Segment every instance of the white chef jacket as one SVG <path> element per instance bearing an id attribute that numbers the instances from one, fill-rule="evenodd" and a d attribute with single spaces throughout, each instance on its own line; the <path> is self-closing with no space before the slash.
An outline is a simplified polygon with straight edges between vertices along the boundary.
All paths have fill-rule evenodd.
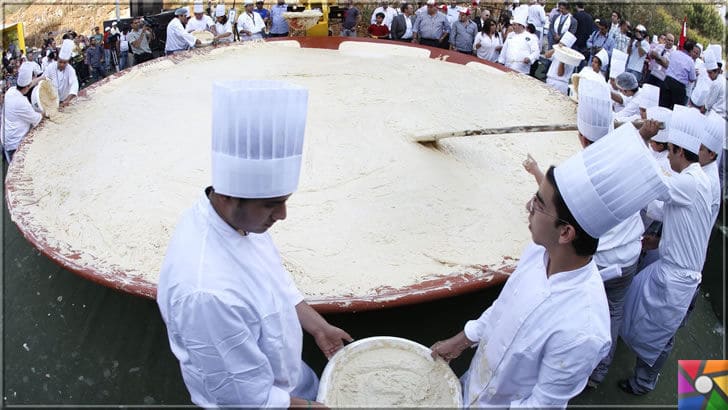
<path id="1" fill-rule="evenodd" d="M 664 214 L 662 235 L 659 246 L 659 260 L 644 269 L 636 276 L 625 297 L 624 318 L 620 332 L 623 339 L 642 360 L 652 365 L 663 350 L 670 338 L 673 337 L 684 317 L 700 280 L 711 229 L 711 192 L 708 178 L 698 163 L 693 163 L 680 173 L 676 173 L 666 179 L 669 187 L 668 193 L 660 199 L 664 202 Z"/>
<path id="2" fill-rule="evenodd" d="M 22 140 L 31 128 L 39 124 L 42 119 L 42 115 L 35 111 L 25 95 L 22 94 L 16 87 L 12 87 L 5 94 L 4 99 L 3 138 L 3 143 L 5 150 L 9 151 L 16 150 Z"/>
<path id="3" fill-rule="evenodd" d="M 262 32 L 266 26 L 265 25 L 261 15 L 253 11 L 250 16 L 247 12 L 243 12 L 238 19 L 237 26 L 241 41 L 253 40 L 262 38 Z M 252 36 L 248 36 L 241 31 L 246 30 L 252 33 Z"/>
<path id="4" fill-rule="evenodd" d="M 513 70 L 526 74 L 530 73 L 530 65 L 538 59 L 540 54 L 540 50 L 537 37 L 525 31 L 520 34 L 513 32 L 509 34 L 504 44 L 497 62 L 505 65 Z M 530 64 L 523 63 L 523 58 L 529 58 Z"/>
<path id="5" fill-rule="evenodd" d="M 383 23 L 391 30 L 391 25 L 394 17 L 398 14 L 397 10 L 391 7 L 387 7 L 386 11 L 381 6 L 374 10 L 371 16 L 370 24 L 376 24 L 376 14 L 381 12 L 385 14 Z"/>
<path id="6" fill-rule="evenodd" d="M 615 120 L 623 122 L 631 121 L 642 117 L 641 116 L 639 105 L 642 101 L 641 91 L 639 91 L 630 97 L 628 97 L 621 93 L 623 100 L 622 108 L 617 112 L 615 116 Z M 617 104 L 615 102 L 615 109 Z"/>
<path id="7" fill-rule="evenodd" d="M 215 23 L 209 15 L 203 14 L 203 18 L 199 20 L 194 16 L 188 19 L 185 29 L 188 32 L 198 31 L 199 30 L 204 31 L 215 25 Z"/>
<path id="8" fill-rule="evenodd" d="M 726 104 L 725 89 L 726 79 L 723 75 L 719 75 L 715 80 L 711 81 L 707 96 L 706 95 L 705 106 L 707 112 L 712 111 L 725 118 L 726 114 Z"/>
<path id="9" fill-rule="evenodd" d="M 215 23 L 215 29 L 218 36 L 225 33 L 233 33 L 232 29 L 232 25 L 230 21 L 227 21 L 225 24 Z M 233 42 L 233 36 L 231 36 L 220 38 L 218 41 L 221 43 L 229 43 Z"/>
<path id="10" fill-rule="evenodd" d="M 531 243 L 524 251 L 516 268 L 495 302 L 476 320 L 467 321 L 464 331 L 467 339 L 478 342 L 478 347 L 467 373 L 463 377 L 465 406 L 495 406 L 564 408 L 570 399 L 582 391 L 591 372 L 608 352 L 611 342 L 609 309 L 602 280 L 593 261 L 576 270 L 557 273 L 548 278 L 546 271 L 548 256 L 545 248 Z"/>
<path id="11" fill-rule="evenodd" d="M 711 227 L 717 219 L 721 200 L 721 191 L 718 167 L 718 157 L 717 159 L 702 167 L 704 172 L 708 178 L 710 187 L 711 197 L 710 208 L 711 206 Z"/>
<path id="12" fill-rule="evenodd" d="M 180 362 L 183 378 L 193 401 L 197 406 L 209 407 L 225 405 L 288 408 L 292 394 L 313 400 L 317 390 L 315 375 L 302 361 L 302 332 L 295 306 L 304 299 L 285 269 L 269 234 L 250 234 L 243 236 L 223 221 L 204 194 L 197 204 L 183 214 L 170 241 L 160 274 L 157 301 L 167 328 L 171 349 Z M 296 392 L 303 384 L 308 387 L 305 392 Z"/>
<path id="13" fill-rule="evenodd" d="M 185 31 L 184 27 L 179 19 L 175 17 L 171 20 L 167 26 L 165 51 L 168 52 L 186 50 L 195 46 L 196 38 L 191 34 Z"/>
<path id="14" fill-rule="evenodd" d="M 545 13 L 544 6 L 539 4 L 533 4 L 529 5 L 527 22 L 533 24 L 538 32 L 542 32 L 543 28 L 545 24 L 548 20 Z"/>
<path id="15" fill-rule="evenodd" d="M 77 95 L 79 90 L 78 81 L 75 70 L 69 62 L 63 71 L 59 70 L 57 66 L 57 62 L 54 61 L 49 63 L 44 72 L 43 76 L 49 79 L 57 88 L 60 102 L 64 101 L 71 95 Z"/>
<path id="16" fill-rule="evenodd" d="M 614 276 L 607 276 L 609 270 L 599 271 L 604 281 L 621 276 L 621 270 L 637 263 L 642 249 L 641 239 L 644 232 L 644 225 L 639 211 L 623 221 L 600 237 L 597 250 L 594 256 L 594 260 L 597 266 L 604 268 L 612 268 Z"/>
<path id="17" fill-rule="evenodd" d="M 546 83 L 548 84 L 566 96 L 568 92 L 568 87 L 569 81 L 574 70 L 575 66 L 564 64 L 564 76 L 558 76 L 558 68 L 560 61 L 553 56 L 552 56 L 550 65 L 548 70 L 547 75 Z"/>
<path id="18" fill-rule="evenodd" d="M 709 77 L 704 62 L 699 58 L 695 63 L 695 68 L 697 72 L 696 81 L 689 83 L 690 85 L 689 89 L 690 93 L 687 94 L 691 102 L 698 107 L 704 106 L 712 81 Z"/>

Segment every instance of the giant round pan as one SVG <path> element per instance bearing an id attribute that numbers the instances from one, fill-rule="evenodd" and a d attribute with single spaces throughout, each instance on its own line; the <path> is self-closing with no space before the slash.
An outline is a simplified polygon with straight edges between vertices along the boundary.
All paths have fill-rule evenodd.
<path id="1" fill-rule="evenodd" d="M 431 175 L 441 181 L 440 190 L 422 193 L 407 177 L 399 178 L 394 189 L 414 189 L 413 194 L 426 195 L 419 203 L 400 204 L 404 206 L 419 206 L 422 211 L 432 204 L 442 206 L 440 213 L 405 229 L 415 235 L 418 228 L 440 217 L 446 219 L 464 212 L 474 215 L 472 221 L 447 226 L 448 230 L 424 239 L 431 240 L 434 246 L 422 245 L 423 249 L 414 256 L 430 258 L 438 268 L 409 283 L 397 283 L 374 279 L 357 288 L 335 294 L 312 291 L 312 282 L 317 282 L 316 286 L 326 288 L 327 279 L 299 276 L 296 267 L 297 258 L 310 245 L 306 233 L 294 240 L 288 236 L 288 231 L 297 229 L 297 223 L 306 223 L 306 209 L 313 208 L 329 209 L 333 217 L 338 209 L 325 192 L 313 194 L 307 190 L 307 179 L 316 169 L 311 164 L 303 166 L 301 187 L 289 202 L 289 219 L 274 226 L 273 233 L 283 260 L 310 304 L 322 312 L 359 311 L 417 303 L 478 290 L 503 283 L 513 269 L 520 251 L 529 239 L 524 204 L 536 188 L 532 178 L 521 169 L 510 172 L 514 182 L 484 202 L 465 204 L 469 198 L 453 198 L 445 194 L 449 185 L 463 176 L 445 170 L 446 175 Z M 349 58 L 376 59 L 378 65 L 404 64 L 401 70 L 415 74 L 405 89 L 416 87 L 426 90 L 432 84 L 440 83 L 453 93 L 420 96 L 422 103 L 396 105 L 403 95 L 389 95 L 385 86 L 358 91 L 356 80 L 350 81 L 348 90 L 353 92 L 350 98 L 371 98 L 374 105 L 384 107 L 377 112 L 376 118 L 366 118 L 364 122 L 376 128 L 377 117 L 386 123 L 386 130 L 397 130 L 422 118 L 442 115 L 443 123 L 416 132 L 439 134 L 463 130 L 457 128 L 504 127 L 521 125 L 525 114 L 537 123 L 574 122 L 575 105 L 535 80 L 457 52 L 415 45 L 409 46 L 379 40 L 327 37 L 273 39 L 280 50 L 290 47 L 298 53 L 343 53 Z M 54 235 L 40 217 L 65 218 L 74 211 L 62 208 L 62 200 L 78 188 L 72 182 L 68 186 L 48 187 L 42 192 L 32 172 L 34 150 L 48 149 L 49 164 L 60 159 L 59 155 L 79 161 L 93 162 L 96 167 L 119 167 L 121 173 L 132 168 L 143 159 L 158 161 L 166 152 L 151 153 L 134 149 L 116 153 L 104 162 L 104 153 L 85 154 L 65 151 L 73 149 L 60 145 L 52 151 L 47 144 L 60 144 L 64 142 L 63 128 L 58 128 L 59 135 L 46 135 L 60 125 L 45 121 L 26 136 L 10 164 L 6 180 L 6 194 L 9 213 L 24 237 L 45 255 L 68 270 L 97 283 L 143 297 L 154 298 L 156 294 L 156 279 L 149 279 L 157 273 L 166 248 L 166 243 L 180 214 L 193 204 L 209 181 L 209 130 L 206 125 L 196 132 L 193 140 L 179 140 L 179 144 L 200 144 L 200 158 L 183 157 L 169 166 L 176 169 L 151 169 L 147 177 L 133 183 L 138 189 L 139 209 L 128 213 L 138 216 L 162 202 L 156 192 L 149 184 L 163 172 L 180 191 L 178 203 L 173 203 L 171 212 L 154 248 L 155 264 L 141 275 L 136 270 L 136 257 L 131 250 L 125 260 L 113 262 L 83 243 L 95 234 L 102 240 L 113 241 L 114 234 L 127 229 L 122 225 L 108 235 L 96 231 L 98 224 L 81 222 L 72 227 L 81 233 L 64 242 Z M 149 73 L 161 70 L 174 70 L 189 61 L 205 58 L 214 59 L 229 52 L 238 53 L 237 47 L 252 47 L 235 43 L 180 53 L 151 61 L 113 75 L 80 92 L 79 98 L 59 115 L 88 115 L 88 107 L 117 92 L 114 83 L 124 85 L 124 90 Z M 567 157 L 570 149 L 575 152 L 578 148 L 573 134 L 558 133 L 553 137 L 542 134 L 514 136 L 513 142 L 491 136 L 481 137 L 480 148 L 488 147 L 502 153 L 518 150 L 519 166 L 526 153 L 555 148 L 539 157 L 545 166 Z M 501 153 L 487 159 L 480 150 L 469 154 L 468 139 L 453 137 L 453 142 L 424 145 L 406 141 L 407 135 L 391 139 L 392 146 L 384 147 L 386 151 L 397 150 L 396 146 L 416 147 L 419 153 L 435 160 L 448 153 L 460 156 L 452 162 L 454 168 L 464 162 L 476 162 L 481 169 L 498 168 L 505 162 Z M 489 239 L 491 245 L 482 245 L 486 249 L 504 242 L 515 242 L 508 251 L 489 261 L 474 258 L 465 264 L 437 257 L 437 247 L 449 246 L 455 249 L 466 245 L 462 238 L 467 235 Z M 357 220 L 360 197 L 344 197 L 339 200 L 351 205 L 352 215 L 327 234 L 330 245 L 316 250 L 322 266 L 331 268 L 331 280 L 336 278 L 337 259 L 334 250 L 358 245 L 345 243 L 335 235 L 368 224 L 367 220 Z M 346 108 L 346 104 L 332 103 L 331 110 L 309 110 L 306 141 L 307 149 L 318 142 L 307 131 L 319 126 L 333 131 L 325 143 L 335 147 L 333 153 L 315 163 L 324 166 L 337 161 L 337 149 L 347 149 L 338 143 L 347 133 L 346 123 L 327 124 L 334 111 Z M 487 95 L 489 85 L 497 89 L 499 81 L 508 79 L 524 82 L 526 95 L 542 99 L 552 98 L 555 103 L 539 104 L 539 109 L 531 113 L 515 112 L 519 105 L 509 106 L 509 101 L 523 101 L 517 94 L 507 98 L 508 91 L 494 91 L 494 95 Z M 143 134 L 154 125 L 148 122 L 147 112 L 136 118 L 124 118 L 125 110 L 112 110 L 115 121 L 92 120 L 99 121 L 99 127 L 130 127 L 129 137 L 160 138 L 165 136 Z M 472 78 L 472 84 L 453 84 L 446 78 L 422 78 L 417 72 L 419 65 L 440 64 L 457 69 L 459 74 Z M 174 98 L 195 82 L 211 80 L 216 71 L 201 71 L 197 76 L 182 79 L 174 90 Z M 313 73 L 289 74 L 290 81 L 326 81 L 328 66 L 321 66 Z M 353 262 L 386 272 L 388 268 L 386 255 L 381 254 Z M 452 111 L 434 104 L 444 102 L 450 104 L 456 99 L 469 98 L 474 109 Z M 170 172 L 186 173 L 201 172 L 193 187 L 180 183 Z M 369 175 L 362 172 L 331 185 L 332 189 L 343 184 L 358 184 Z M 504 228 L 499 212 L 512 206 L 518 216 Z M 377 200 L 381 187 L 372 186 L 365 196 L 374 198 L 377 205 L 387 205 L 386 195 Z M 153 84 L 129 97 L 125 104 L 131 104 L 144 93 L 167 92 L 167 90 L 155 90 Z M 196 126 L 194 113 L 179 116 L 184 127 Z M 254 75 L 235 64 L 230 67 L 240 77 Z M 381 242 L 390 240 L 385 228 L 373 235 Z M 479 181 L 476 176 L 472 178 L 473 189 L 497 181 Z M 164 109 L 166 103 L 148 107 L 149 115 Z M 334 98 L 337 91 L 332 87 L 322 87 L 328 98 Z M 489 110 L 497 110 L 504 106 L 513 112 L 488 115 Z M 98 196 L 117 195 L 116 187 L 110 186 L 108 193 L 101 192 Z M 388 173 L 399 172 L 396 160 L 392 160 Z M 314 87 L 309 96 L 309 102 L 321 97 Z M 92 137 L 104 138 L 108 129 L 99 129 Z M 317 195 L 321 197 L 303 205 L 297 201 Z M 165 113 L 160 121 L 173 127 L 171 118 Z M 386 79 L 386 72 L 373 72 L 373 77 Z M 556 143 L 569 140 L 568 150 Z M 202 97 L 201 107 L 209 107 L 210 102 Z M 337 172 L 344 174 L 349 172 L 344 164 Z M 122 216 L 104 215 L 111 222 Z M 366 149 L 356 152 L 366 159 Z M 382 249 L 396 249 L 396 242 Z M 418 168 L 426 172 L 426 160 Z M 300 61 L 290 61 L 291 67 L 295 67 Z M 180 132 L 171 142 L 183 138 Z M 95 203 L 90 201 L 83 206 L 94 207 Z M 356 71 L 356 63 L 346 69 Z M 94 178 L 94 171 L 89 171 L 87 177 Z M 135 224 L 130 218 L 125 227 Z M 197 98 L 198 94 L 179 98 Z M 199 109 L 209 115 L 208 108 Z M 335 58 L 328 63 L 336 66 Z M 412 210 L 415 218 L 420 211 Z M 174 101 L 168 101 L 170 106 L 175 107 Z M 431 99 L 434 109 L 428 108 Z M 120 245 L 111 243 L 112 249 Z M 386 210 L 377 215 L 387 215 Z M 361 273 L 366 278 L 367 269 Z M 53 215 L 56 206 L 58 215 Z"/>

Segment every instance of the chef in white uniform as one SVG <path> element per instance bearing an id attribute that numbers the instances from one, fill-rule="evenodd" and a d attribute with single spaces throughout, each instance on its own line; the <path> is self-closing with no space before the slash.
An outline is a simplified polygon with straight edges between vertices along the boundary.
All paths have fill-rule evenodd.
<path id="1" fill-rule="evenodd" d="M 585 387 L 589 376 L 610 347 L 609 310 L 602 280 L 592 256 L 596 252 L 599 237 L 633 214 L 667 189 L 656 171 L 656 164 L 631 124 L 627 124 L 567 160 L 556 168 L 551 167 L 527 207 L 530 212 L 529 227 L 534 243 L 528 245 L 498 298 L 478 319 L 467 322 L 462 332 L 432 346 L 433 355 L 449 360 L 459 356 L 464 349 L 478 345 L 468 372 L 462 378 L 465 406 L 477 406 L 562 408 Z"/>
<path id="2" fill-rule="evenodd" d="M 662 230 L 663 208 L 664 202 L 657 200 L 650 203 L 643 213 L 643 223 L 645 227 L 645 233 L 643 236 L 643 253 L 638 266 L 638 271 L 653 263 L 659 259 L 659 253 L 658 248 Z M 658 163 L 660 171 L 667 178 L 674 174 L 668 158 L 669 151 L 668 146 L 668 139 L 669 125 L 673 111 L 665 107 L 654 106 L 646 109 L 646 118 L 666 124 L 664 129 L 658 130 L 648 143 L 651 153 Z"/>
<path id="3" fill-rule="evenodd" d="M 724 117 L 726 116 L 726 102 L 725 91 L 726 78 L 722 74 L 723 70 L 719 66 L 720 58 L 715 56 L 716 52 L 720 56 L 721 47 L 712 45 L 707 48 L 706 53 L 712 56 L 706 58 L 706 70 L 711 81 L 709 85 L 704 104 L 701 110 L 703 112 L 714 112 Z"/>
<path id="4" fill-rule="evenodd" d="M 719 115 L 711 112 L 706 115 L 705 122 L 705 131 L 702 136 L 699 157 L 699 162 L 702 168 L 709 180 L 711 192 L 711 226 L 716 222 L 719 211 L 721 198 L 721 190 L 718 167 L 719 161 L 719 157 L 722 152 L 726 131 L 726 121 Z"/>
<path id="5" fill-rule="evenodd" d="M 34 77 L 34 68 L 38 65 L 33 62 L 25 62 L 20 66 L 17 79 L 17 86 L 8 89 L 4 96 L 3 108 L 4 114 L 2 123 L 3 131 L 3 147 L 11 159 L 18 146 L 29 130 L 39 124 L 42 119 L 41 114 L 35 111 L 26 96 L 32 87 L 38 82 Z"/>
<path id="6" fill-rule="evenodd" d="M 190 49 L 200 44 L 200 40 L 197 39 L 191 34 L 185 30 L 184 25 L 188 20 L 188 15 L 189 11 L 185 6 L 174 11 L 175 17 L 168 23 L 166 31 L 166 38 L 165 51 L 166 55 L 171 55 L 177 52 Z"/>
<path id="7" fill-rule="evenodd" d="M 599 237 L 599 242 L 594 260 L 604 282 L 610 313 L 611 346 L 609 352 L 602 360 L 589 378 L 588 387 L 596 388 L 605 378 L 615 352 L 618 334 L 622 319 L 624 297 L 637 270 L 642 247 L 641 240 L 644 228 L 639 210 Z M 591 80 L 587 78 L 579 82 L 577 113 L 578 139 L 583 148 L 586 148 L 612 131 L 614 123 L 609 89 L 604 82 Z M 543 174 L 530 156 L 524 165 L 527 171 L 535 177 L 538 184 L 542 182 Z M 635 132 L 634 138 L 639 139 Z"/>
<path id="8" fill-rule="evenodd" d="M 214 27 L 215 40 L 219 43 L 229 43 L 233 42 L 233 34 L 232 23 L 228 18 L 226 14 L 225 6 L 222 4 L 218 4 L 215 9 L 215 15 L 217 20 Z"/>
<path id="9" fill-rule="evenodd" d="M 200 31 L 209 31 L 215 24 L 211 17 L 205 14 L 204 13 L 204 8 L 202 2 L 195 2 L 193 6 L 193 12 L 194 16 L 188 20 L 185 29 L 187 32 Z"/>
<path id="10" fill-rule="evenodd" d="M 160 274 L 157 301 L 167 328 L 171 349 L 179 360 L 185 383 L 195 404 L 204 407 L 231 406 L 268 407 L 310 406 L 317 393 L 318 380 L 313 372 L 302 360 L 302 328 L 309 332 L 328 358 L 352 338 L 341 329 L 332 326 L 307 304 L 283 265 L 279 254 L 267 230 L 276 222 L 286 218 L 286 201 L 297 188 L 301 164 L 308 98 L 308 90 L 291 84 L 274 81 L 234 81 L 213 83 L 212 132 L 212 187 L 207 188 L 194 206 L 183 214 L 170 241 Z"/>
<path id="11" fill-rule="evenodd" d="M 609 60 L 609 56 L 606 50 L 602 49 L 593 57 L 590 65 L 585 67 L 579 72 L 579 76 L 583 78 L 589 78 L 606 82 L 606 79 L 604 75 L 601 70 L 602 64 L 608 64 Z"/>
<path id="12" fill-rule="evenodd" d="M 238 18 L 237 25 L 239 33 L 240 41 L 244 41 L 259 40 L 263 38 L 263 31 L 265 28 L 265 24 L 261 16 L 253 11 L 254 7 L 253 0 L 245 0 L 244 6 L 244 10 Z"/>
<path id="13" fill-rule="evenodd" d="M 659 259 L 638 273 L 627 294 L 624 311 L 625 316 L 620 334 L 625 343 L 637 354 L 637 362 L 632 377 L 619 382 L 619 387 L 626 392 L 637 395 L 645 394 L 655 388 L 660 370 L 666 362 L 672 348 L 675 334 L 682 323 L 700 281 L 711 228 L 711 193 L 709 180 L 698 163 L 698 155 L 704 130 L 704 118 L 696 109 L 675 105 L 671 119 L 668 137 L 670 149 L 668 157 L 675 174 L 666 179 L 670 188 L 668 194 L 661 197 L 664 202 L 662 235 L 659 245 Z"/>
<path id="14" fill-rule="evenodd" d="M 571 65 L 566 64 L 556 58 L 555 53 L 556 48 L 561 47 L 570 48 L 575 43 L 576 38 L 572 33 L 567 31 L 562 37 L 558 44 L 553 49 L 549 50 L 545 53 L 545 57 L 552 60 L 547 73 L 546 83 L 565 95 L 567 95 L 569 81 L 573 72 L 576 67 Z"/>
<path id="15" fill-rule="evenodd" d="M 611 96 L 614 103 L 614 110 L 617 114 L 616 119 L 621 122 L 625 122 L 640 118 L 640 112 L 639 105 L 641 97 L 641 91 L 634 75 L 629 72 L 623 72 L 614 79 L 610 79 L 610 83 L 613 89 Z"/>
<path id="16" fill-rule="evenodd" d="M 538 38 L 525 29 L 528 16 L 528 7 L 519 7 L 514 12 L 513 18 L 511 22 L 513 26 L 513 32 L 509 34 L 505 41 L 499 57 L 498 62 L 505 65 L 511 69 L 527 75 L 530 71 L 530 66 L 539 58 L 540 50 Z"/>
<path id="17" fill-rule="evenodd" d="M 72 99 L 77 96 L 79 89 L 78 79 L 75 70 L 69 63 L 74 45 L 73 40 L 67 39 L 62 42 L 57 61 L 51 62 L 45 69 L 43 76 L 49 79 L 58 91 L 60 106 L 62 107 L 68 105 Z"/>

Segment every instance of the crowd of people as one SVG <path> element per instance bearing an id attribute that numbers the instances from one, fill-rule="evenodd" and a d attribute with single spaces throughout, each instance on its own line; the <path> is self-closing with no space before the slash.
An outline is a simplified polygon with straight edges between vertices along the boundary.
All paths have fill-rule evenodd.
<path id="1" fill-rule="evenodd" d="M 725 83 L 720 45 L 703 47 L 688 39 L 677 48 L 672 32 L 649 36 L 646 26 L 634 26 L 616 11 L 608 18 L 592 18 L 578 2 L 572 15 L 570 4 L 562 0 L 548 15 L 536 0 L 525 6 L 514 2 L 495 19 L 490 10 L 472 5 L 441 5 L 429 0 L 421 5 L 403 4 L 397 11 L 384 2 L 372 15 L 367 31 L 372 37 L 452 49 L 532 75 L 535 63 L 547 64 L 546 84 L 577 99 L 577 137 L 584 150 L 557 167 L 543 171 L 530 156 L 523 165 L 539 187 L 527 205 L 533 243 L 525 251 L 497 301 L 477 319 L 466 323 L 461 332 L 432 346 L 433 355 L 450 361 L 472 346 L 477 348 L 470 370 L 463 378 L 464 400 L 471 405 L 562 407 L 585 388 L 597 388 L 608 372 L 619 336 L 638 357 L 632 375 L 618 384 L 624 392 L 640 396 L 653 390 L 673 347 L 676 331 L 687 322 L 699 291 L 709 238 L 724 196 L 726 145 Z M 312 406 L 317 378 L 300 359 L 301 327 L 311 333 L 327 357 L 342 347 L 350 335 L 328 323 L 307 305 L 284 269 L 266 229 L 285 216 L 285 202 L 297 186 L 301 151 L 290 151 L 291 157 L 251 161 L 244 169 L 258 169 L 274 185 L 264 189 L 236 167 L 246 163 L 245 152 L 213 152 L 213 168 L 220 167 L 201 200 L 184 218 L 171 242 L 160 277 L 158 302 L 193 400 L 197 405 Z M 57 87 L 62 106 L 70 103 L 87 77 L 97 78 L 154 57 L 149 46 L 155 35 L 139 17 L 127 28 L 112 27 L 86 36 L 66 33 L 58 50 L 52 37 L 38 53 L 3 55 L 11 84 L 4 97 L 3 142 L 10 158 L 25 134 L 42 120 L 26 97 L 42 77 Z M 196 3 L 191 17 L 187 8 L 178 9 L 167 29 L 167 55 L 190 48 L 201 41 L 189 33 L 209 29 L 217 42 L 253 40 L 289 32 L 279 21 L 286 4 L 265 12 L 249 0 L 238 19 L 221 5 L 214 8 L 215 21 Z M 289 115 L 274 104 L 295 94 L 295 113 L 305 112 L 306 96 L 297 87 L 271 85 L 270 110 L 258 110 L 272 117 Z M 351 0 L 343 16 L 341 36 L 356 36 L 363 17 Z M 240 100 L 231 110 L 251 103 L 243 86 L 217 85 L 213 95 Z M 214 148 L 244 146 L 234 140 L 245 132 L 213 133 Z M 213 121 L 238 127 L 245 110 L 231 114 L 213 113 Z M 229 286 L 242 274 L 259 293 L 230 292 Z M 565 47 L 582 54 L 581 64 L 569 65 L 559 57 Z M 201 289 L 198 269 L 205 270 L 205 286 Z M 303 133 L 290 136 L 300 149 Z"/>

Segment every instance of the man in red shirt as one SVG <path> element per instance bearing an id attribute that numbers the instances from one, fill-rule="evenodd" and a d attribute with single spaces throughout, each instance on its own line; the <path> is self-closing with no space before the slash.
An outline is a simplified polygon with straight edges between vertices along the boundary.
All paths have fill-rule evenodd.
<path id="1" fill-rule="evenodd" d="M 384 13 L 381 12 L 376 14 L 376 23 L 369 26 L 368 31 L 370 37 L 380 39 L 384 39 L 389 37 L 389 28 L 383 22 L 385 17 Z"/>
<path id="2" fill-rule="evenodd" d="M 109 41 L 110 32 L 111 28 L 106 26 L 103 37 L 103 45 L 105 61 L 104 62 L 106 74 L 110 72 L 111 64 L 110 65 L 111 59 L 111 51 Z"/>

